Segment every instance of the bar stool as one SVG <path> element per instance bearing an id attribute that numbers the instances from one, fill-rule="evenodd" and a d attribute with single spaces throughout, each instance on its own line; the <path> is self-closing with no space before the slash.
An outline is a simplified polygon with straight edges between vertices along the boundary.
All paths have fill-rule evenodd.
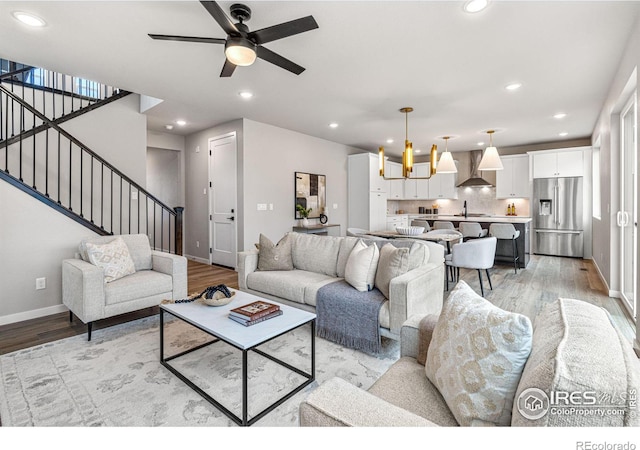
<path id="1" fill-rule="evenodd" d="M 424 231 L 425 233 L 429 231 L 431 231 L 431 227 L 427 221 L 425 220 L 419 220 L 415 219 L 411 221 L 411 226 L 415 226 L 424 227 Z"/>
<path id="2" fill-rule="evenodd" d="M 512 253 L 515 272 L 517 275 L 517 270 L 519 258 L 516 242 L 516 240 L 520 235 L 520 231 L 516 230 L 512 224 L 507 224 L 491 223 L 489 231 L 489 235 L 501 240 L 512 240 Z"/>
<path id="3" fill-rule="evenodd" d="M 476 222 L 460 222 L 459 226 L 459 230 L 463 235 L 465 241 L 469 239 L 479 238 L 487 236 L 488 230 L 482 228 L 480 224 Z"/>
<path id="4" fill-rule="evenodd" d="M 434 226 L 432 227 L 436 230 L 442 229 L 455 230 L 455 228 L 452 222 L 448 221 L 434 221 Z"/>

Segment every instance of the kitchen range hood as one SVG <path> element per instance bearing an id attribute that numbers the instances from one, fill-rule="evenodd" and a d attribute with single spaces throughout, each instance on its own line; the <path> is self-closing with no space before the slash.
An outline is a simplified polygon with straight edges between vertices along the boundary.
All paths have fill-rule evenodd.
<path id="1" fill-rule="evenodd" d="M 484 187 L 486 186 L 493 187 L 494 185 L 488 181 L 478 175 L 478 167 L 482 158 L 482 150 L 474 150 L 469 152 L 470 158 L 470 176 L 464 181 L 458 184 L 457 187 Z"/>

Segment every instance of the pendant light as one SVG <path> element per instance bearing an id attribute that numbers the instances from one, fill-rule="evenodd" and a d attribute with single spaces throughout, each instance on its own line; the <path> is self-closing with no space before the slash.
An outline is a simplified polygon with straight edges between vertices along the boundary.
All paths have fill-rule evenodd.
<path id="1" fill-rule="evenodd" d="M 445 140 L 445 150 L 442 154 L 438 163 L 437 168 L 437 173 L 457 173 L 457 168 L 451 154 L 448 150 L 448 141 L 450 138 L 450 136 L 445 136 L 441 138 Z"/>
<path id="2" fill-rule="evenodd" d="M 379 147 L 379 174 L 386 180 L 393 180 L 410 178 L 413 179 L 429 179 L 436 173 L 437 149 L 437 145 L 432 145 L 430 154 L 432 163 L 430 170 L 430 175 L 427 177 L 412 177 L 411 174 L 413 171 L 413 152 L 412 143 L 408 139 L 408 113 L 413 111 L 413 107 L 402 107 L 399 111 L 405 114 L 405 148 L 402 155 L 402 177 L 395 177 L 393 178 L 385 176 L 385 168 L 384 147 Z"/>
<path id="3" fill-rule="evenodd" d="M 503 165 L 501 161 L 496 147 L 493 146 L 492 141 L 492 134 L 495 133 L 495 130 L 489 130 L 485 133 L 489 134 L 490 140 L 490 145 L 486 149 L 477 170 L 484 171 L 490 171 L 503 170 Z"/>

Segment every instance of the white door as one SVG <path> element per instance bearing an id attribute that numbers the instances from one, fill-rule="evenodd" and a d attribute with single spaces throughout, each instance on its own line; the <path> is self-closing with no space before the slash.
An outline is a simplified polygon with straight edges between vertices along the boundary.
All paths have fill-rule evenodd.
<path id="1" fill-rule="evenodd" d="M 637 103 L 635 92 L 630 101 L 623 110 L 621 116 L 621 175 L 620 179 L 621 195 L 621 209 L 617 215 L 617 223 L 620 229 L 621 255 L 621 291 L 623 300 L 635 319 L 637 314 L 636 307 L 636 296 L 637 290 L 635 273 L 637 265 L 637 216 L 636 203 L 637 181 L 636 165 L 637 151 L 636 133 Z"/>
<path id="2" fill-rule="evenodd" d="M 209 197 L 210 241 L 210 263 L 235 268 L 237 257 L 237 231 L 236 227 L 237 203 L 236 134 L 227 135 L 209 140 Z"/>

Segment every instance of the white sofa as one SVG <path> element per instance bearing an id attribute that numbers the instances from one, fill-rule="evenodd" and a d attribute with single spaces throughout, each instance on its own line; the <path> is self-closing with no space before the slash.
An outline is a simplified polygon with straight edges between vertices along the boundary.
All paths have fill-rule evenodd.
<path id="1" fill-rule="evenodd" d="M 317 293 L 321 287 L 343 278 L 349 254 L 360 238 L 346 237 L 316 236 L 312 234 L 288 233 L 292 238 L 292 257 L 294 270 L 286 271 L 258 271 L 258 249 L 238 253 L 238 282 L 241 290 L 269 299 L 311 311 L 315 310 Z M 439 314 L 443 301 L 444 271 L 444 251 L 442 246 L 431 242 L 421 241 L 428 249 L 425 259 L 418 267 L 392 279 L 389 288 L 389 298 L 382 306 L 379 313 L 380 335 L 398 340 L 401 327 L 407 318 L 416 314 Z M 409 247 L 417 241 L 405 240 L 375 240 L 367 243 L 374 242 L 380 247 L 388 242 L 399 247 Z"/>

